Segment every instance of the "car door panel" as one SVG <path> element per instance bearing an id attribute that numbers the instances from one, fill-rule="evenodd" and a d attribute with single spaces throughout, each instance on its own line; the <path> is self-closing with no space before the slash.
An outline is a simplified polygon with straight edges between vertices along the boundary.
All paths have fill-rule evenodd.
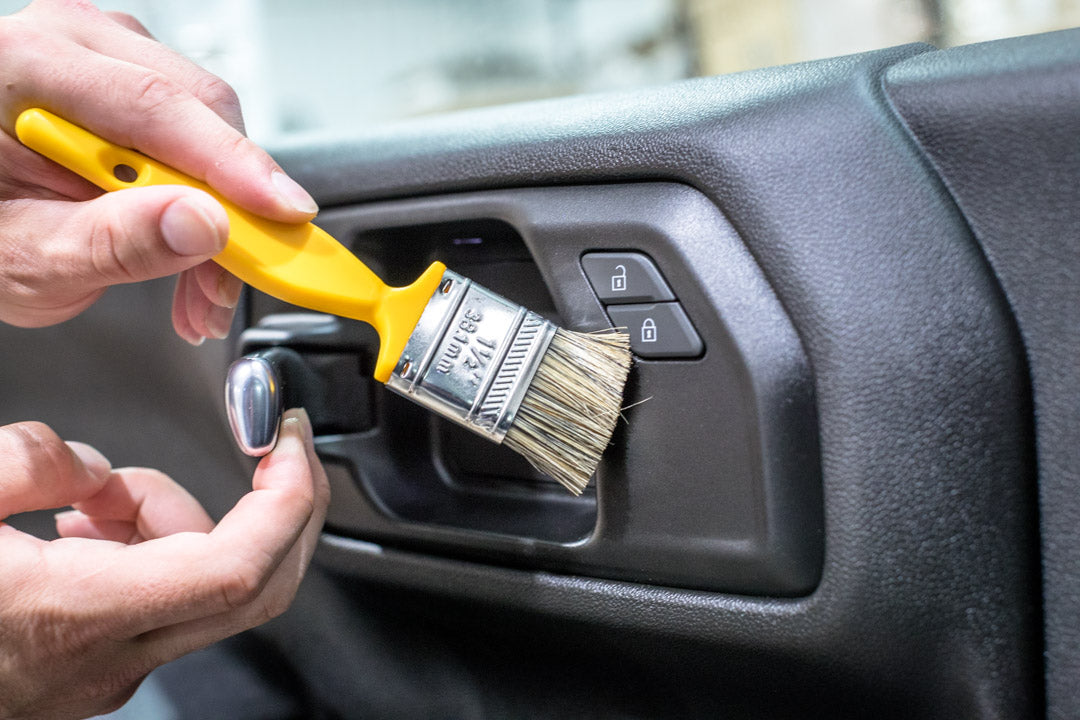
<path id="1" fill-rule="evenodd" d="M 421 195 L 452 205 L 457 191 L 664 179 L 687 184 L 711 200 L 735 228 L 793 321 L 813 370 L 821 444 L 825 517 L 824 568 L 820 583 L 808 596 L 790 600 L 693 592 L 507 568 L 328 536 L 322 559 L 333 570 L 366 582 L 418 589 L 448 603 L 463 596 L 485 610 L 461 631 L 499 650 L 491 667 L 470 656 L 465 662 L 489 680 L 480 697 L 521 697 L 519 688 L 500 692 L 497 668 L 515 658 L 546 681 L 552 670 L 527 659 L 539 638 L 509 630 L 539 614 L 552 653 L 573 626 L 577 640 L 603 650 L 588 663 L 603 678 L 577 696 L 573 686 L 557 690 L 600 716 L 623 683 L 611 665 L 634 667 L 635 686 L 666 694 L 674 717 L 694 708 L 705 717 L 722 707 L 749 715 L 838 714 L 957 716 L 1028 714 L 1040 705 L 1039 616 L 1031 415 L 1024 351 L 1002 290 L 948 191 L 899 121 L 881 90 L 887 68 L 932 49 L 915 46 L 822 62 L 694 81 L 657 90 L 538 103 L 414 122 L 346 144 L 281 154 L 289 170 L 304 177 L 324 204 L 347 204 Z"/>
<path id="2" fill-rule="evenodd" d="M 469 111 L 358 131 L 351 137 L 279 147 L 275 155 L 324 207 L 320 222 L 358 252 L 395 267 L 437 254 L 469 264 L 467 250 L 500 263 L 494 271 L 468 265 L 519 302 L 534 301 L 573 328 L 592 329 L 608 321 L 579 261 L 587 250 L 642 252 L 656 262 L 706 342 L 700 358 L 642 361 L 627 390 L 631 408 L 582 504 L 563 503 L 543 481 L 403 410 L 379 387 L 364 391 L 373 424 L 318 439 L 336 482 L 327 530 L 292 610 L 257 632 L 287 659 L 307 706 L 329 717 L 1026 717 L 1075 715 L 1076 622 L 1076 322 L 1076 116 L 1078 32 L 1072 31 L 949 51 L 916 45 L 654 88 Z M 55 329 L 0 331 L 7 354 L 5 420 L 46 419 L 70 438 L 89 440 L 121 460 L 164 466 L 220 515 L 243 489 L 252 467 L 230 444 L 219 399 L 226 363 L 261 336 L 189 350 L 167 335 L 168 284 L 117 289 L 85 315 Z M 747 580 L 747 560 L 726 560 L 688 531 L 692 519 L 732 533 L 759 507 L 783 508 L 785 559 L 797 558 L 796 583 Z M 734 464 L 672 479 L 669 497 L 656 458 L 673 446 L 692 464 L 735 436 L 722 420 L 742 422 L 750 458 L 782 468 L 781 482 L 747 483 Z M 674 245 L 582 221 L 583 210 L 602 206 L 610 221 L 651 213 Z M 233 337 L 293 308 L 248 292 Z M 333 342 L 362 358 L 373 338 L 353 328 Z M 724 367 L 754 392 L 721 405 Z M 454 446 L 461 473 L 432 461 L 431 443 Z M 665 530 L 662 557 L 625 530 Z M 767 534 L 752 535 L 751 558 L 771 557 Z M 385 474 L 379 487 L 364 477 L 366 461 Z M 638 207 L 603 205 L 614 196 L 637 198 Z M 621 562 L 594 562 L 605 544 Z M 455 250 L 454 236 L 483 242 Z M 500 469 L 483 476 L 470 461 Z"/>
<path id="3" fill-rule="evenodd" d="M 884 88 L 901 117 L 942 178 L 965 217 L 1002 286 L 1022 336 L 1031 374 L 1038 473 L 1048 710 L 1053 717 L 1072 716 L 1080 704 L 1075 679 L 1080 673 L 1080 580 L 1077 557 L 1080 510 L 1077 491 L 1080 468 L 1080 445 L 1077 441 L 1077 390 L 1080 380 L 1075 359 L 1080 351 L 1076 329 L 1080 292 L 1076 247 L 1080 150 L 1076 141 L 1079 56 L 1075 30 L 977 45 L 914 58 L 888 70 Z"/>

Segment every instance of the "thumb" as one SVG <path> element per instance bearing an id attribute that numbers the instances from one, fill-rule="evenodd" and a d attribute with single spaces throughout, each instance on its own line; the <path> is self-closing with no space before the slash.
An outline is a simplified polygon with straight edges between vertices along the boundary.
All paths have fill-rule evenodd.
<path id="1" fill-rule="evenodd" d="M 0 427 L 0 519 L 21 512 L 62 507 L 92 496 L 102 488 L 111 473 L 111 467 L 107 459 L 91 447 L 80 443 L 65 443 L 45 424 L 34 422 L 24 422 Z"/>
<path id="2" fill-rule="evenodd" d="M 223 249 L 228 237 L 229 225 L 227 216 L 220 204 L 204 191 L 179 186 L 161 186 L 129 189 L 105 194 L 98 198 L 80 204 L 79 209 L 70 215 L 63 229 L 63 235 L 73 238 L 73 246 L 84 250 L 83 269 L 89 280 L 102 286 L 147 280 L 172 275 L 202 262 Z"/>
<path id="3" fill-rule="evenodd" d="M 71 318 L 91 305 L 109 285 L 142 281 L 174 274 L 203 262 L 223 249 L 228 237 L 228 218 L 220 204 L 203 191 L 181 186 L 158 186 L 128 189 L 105 194 L 93 200 L 75 203 L 56 200 L 16 200 L 4 205 L 0 227 L 0 320 L 25 327 L 49 325 Z"/>

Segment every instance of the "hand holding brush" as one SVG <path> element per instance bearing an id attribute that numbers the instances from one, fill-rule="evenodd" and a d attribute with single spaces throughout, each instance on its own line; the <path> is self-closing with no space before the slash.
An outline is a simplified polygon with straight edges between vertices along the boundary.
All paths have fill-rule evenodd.
<path id="1" fill-rule="evenodd" d="M 615 428 L 631 359 L 628 336 L 619 332 L 581 333 L 565 330 L 434 262 L 412 285 L 390 288 L 340 243 L 313 224 L 287 224 L 261 218 L 229 202 L 210 187 L 133 150 L 118 147 L 46 111 L 34 108 L 21 114 L 15 127 L 20 141 L 107 191 L 167 183 L 192 186 L 209 193 L 225 207 L 230 226 L 229 241 L 214 261 L 255 288 L 298 306 L 368 322 L 376 328 L 381 342 L 373 377 L 388 387 L 451 420 L 521 454 L 542 472 L 578 495 L 585 488 Z"/>

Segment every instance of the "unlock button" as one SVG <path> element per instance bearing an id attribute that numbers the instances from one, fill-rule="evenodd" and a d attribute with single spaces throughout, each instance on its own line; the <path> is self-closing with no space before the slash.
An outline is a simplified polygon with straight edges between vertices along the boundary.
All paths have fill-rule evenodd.
<path id="1" fill-rule="evenodd" d="M 600 300 L 606 304 L 623 304 L 674 300 L 675 297 L 651 259 L 642 253 L 630 252 L 589 252 L 581 258 L 582 266 L 589 281 Z"/>
<path id="2" fill-rule="evenodd" d="M 632 351 L 641 358 L 690 358 L 700 356 L 703 350 L 703 343 L 680 304 L 676 301 L 648 304 L 614 305 L 607 307 L 608 315 L 615 326 L 624 327 L 630 335 Z"/>

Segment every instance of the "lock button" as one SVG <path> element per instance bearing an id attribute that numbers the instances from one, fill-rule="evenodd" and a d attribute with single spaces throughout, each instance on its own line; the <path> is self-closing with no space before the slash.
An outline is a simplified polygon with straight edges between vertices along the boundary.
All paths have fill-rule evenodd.
<path id="1" fill-rule="evenodd" d="M 676 302 L 608 306 L 607 311 L 613 325 L 626 328 L 630 336 L 632 350 L 638 357 L 649 359 L 674 358 L 692 358 L 700 356 L 704 348 L 702 341 L 680 304 Z"/>
<path id="2" fill-rule="evenodd" d="M 650 258 L 640 253 L 592 252 L 581 257 L 582 266 L 590 283 L 600 300 L 606 305 L 667 301 L 674 300 L 675 296 Z"/>

